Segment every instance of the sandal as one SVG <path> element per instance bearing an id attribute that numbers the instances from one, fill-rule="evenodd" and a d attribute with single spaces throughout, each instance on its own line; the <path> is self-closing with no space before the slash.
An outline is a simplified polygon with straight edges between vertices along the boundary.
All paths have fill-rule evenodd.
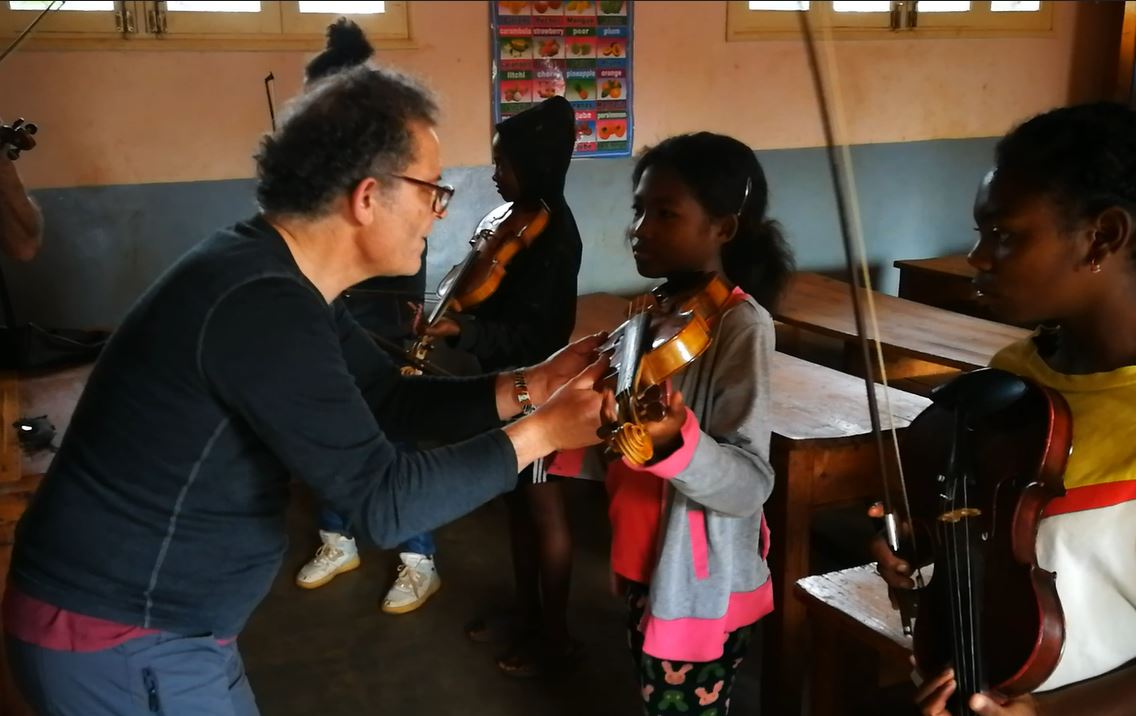
<path id="1" fill-rule="evenodd" d="M 503 674 L 515 678 L 531 678 L 549 675 L 571 669 L 579 663 L 583 653 L 583 644 L 570 638 L 564 645 L 553 644 L 542 638 L 532 637 L 516 643 L 497 659 L 497 665 Z"/>
<path id="2" fill-rule="evenodd" d="M 478 616 L 466 623 L 462 629 L 468 638 L 475 643 L 498 643 L 508 641 L 516 638 L 519 631 L 515 617 L 511 615 L 504 614 L 492 617 Z"/>

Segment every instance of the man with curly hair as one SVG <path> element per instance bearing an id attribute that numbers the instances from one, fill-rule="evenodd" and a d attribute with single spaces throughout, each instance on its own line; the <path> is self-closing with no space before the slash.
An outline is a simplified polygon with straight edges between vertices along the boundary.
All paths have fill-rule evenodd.
<path id="1" fill-rule="evenodd" d="M 426 234 L 445 211 L 453 190 L 440 184 L 441 162 L 434 103 L 425 90 L 399 73 L 362 66 L 336 73 L 299 97 L 257 155 L 259 215 L 216 233 L 185 255 L 150 287 L 126 316 L 94 368 L 62 446 L 17 531 L 3 620 L 14 678 L 36 712 L 99 716 L 146 711 L 174 716 L 258 713 L 234 640 L 274 580 L 286 548 L 285 516 L 291 478 L 301 480 L 375 542 L 386 547 L 445 523 L 514 487 L 520 470 L 550 452 L 596 443 L 601 398 L 592 388 L 604 365 L 590 361 L 599 340 L 583 340 L 530 369 L 466 379 L 403 378 L 336 297 L 370 276 L 412 275 L 419 269 Z M 452 442 L 427 452 L 398 449 L 392 442 L 424 438 Z M 539 408 L 500 428 L 532 403 Z"/>

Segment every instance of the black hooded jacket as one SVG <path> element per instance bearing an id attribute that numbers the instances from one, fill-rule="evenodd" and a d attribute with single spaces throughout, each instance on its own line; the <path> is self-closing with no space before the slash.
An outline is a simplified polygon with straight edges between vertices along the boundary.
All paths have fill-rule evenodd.
<path id="1" fill-rule="evenodd" d="M 557 96 L 498 124 L 499 148 L 513 165 L 526 199 L 542 199 L 552 212 L 547 228 L 509 263 L 500 285 L 492 296 L 468 312 L 456 316 L 462 330 L 454 345 L 475 355 L 486 372 L 525 366 L 541 361 L 567 343 L 575 323 L 578 272 L 581 264 L 582 244 L 576 222 L 564 196 L 565 180 L 575 142 L 575 114 L 567 100 Z"/>

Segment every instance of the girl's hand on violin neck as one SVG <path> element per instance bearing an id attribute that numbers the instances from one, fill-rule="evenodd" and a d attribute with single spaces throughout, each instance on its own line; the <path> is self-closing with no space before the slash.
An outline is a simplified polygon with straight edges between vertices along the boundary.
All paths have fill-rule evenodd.
<path id="1" fill-rule="evenodd" d="M 645 426 L 655 449 L 655 460 L 661 459 L 669 455 L 681 445 L 681 432 L 687 418 L 687 409 L 681 391 L 674 391 L 670 393 L 665 415 L 661 420 L 648 422 Z"/>
<path id="2" fill-rule="evenodd" d="M 426 323 L 424 309 L 424 304 L 412 301 L 408 301 L 406 304 L 411 313 L 411 320 L 410 324 L 413 331 L 414 335 L 419 336 L 425 335 Z"/>
<path id="3" fill-rule="evenodd" d="M 450 337 L 460 335 L 461 331 L 461 327 L 459 323 L 453 319 L 449 318 L 441 318 L 433 325 L 424 327 L 420 330 L 416 330 L 416 334 L 434 337 Z"/>
<path id="4" fill-rule="evenodd" d="M 948 669 L 923 683 L 916 695 L 916 701 L 920 708 L 923 716 L 951 716 L 950 711 L 946 708 L 948 700 L 958 687 L 952 670 Z M 980 716 L 1040 716 L 1036 702 L 1030 694 L 1010 699 L 1006 699 L 987 694 L 979 694 L 971 697 L 969 704 L 970 709 Z"/>
<path id="5" fill-rule="evenodd" d="M 524 373 L 530 396 L 533 403 L 538 406 L 547 401 L 554 392 L 569 381 L 575 378 L 597 359 L 597 350 L 606 338 L 606 334 L 598 333 L 583 338 L 565 347 L 541 363 L 526 369 Z M 598 417 L 598 402 L 596 414 Z"/>
<path id="6" fill-rule="evenodd" d="M 894 589 L 914 589 L 916 585 L 911 576 L 912 572 L 910 564 L 893 553 L 886 540 L 881 536 L 875 536 L 870 545 L 870 551 L 877 563 L 877 571 L 887 584 Z"/>
<path id="7" fill-rule="evenodd" d="M 919 707 L 923 716 L 950 716 L 950 712 L 946 708 L 948 700 L 957 688 L 957 684 L 954 678 L 953 670 L 947 669 L 934 677 L 924 681 L 917 691 L 915 700 Z"/>
<path id="8" fill-rule="evenodd" d="M 650 438 L 654 451 L 654 456 L 650 462 L 657 462 L 667 457 L 681 446 L 681 432 L 687 417 L 687 409 L 681 391 L 674 391 L 669 394 L 665 407 L 665 413 L 661 419 L 642 423 Z M 618 414 L 616 398 L 610 389 L 604 391 L 601 417 L 604 425 L 614 425 L 621 422 Z"/>

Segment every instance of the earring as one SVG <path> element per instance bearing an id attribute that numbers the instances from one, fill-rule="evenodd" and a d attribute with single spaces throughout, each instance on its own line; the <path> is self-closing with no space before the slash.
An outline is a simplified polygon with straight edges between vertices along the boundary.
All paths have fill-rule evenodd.
<path id="1" fill-rule="evenodd" d="M 1102 268 L 1100 264 L 1095 258 L 1090 261 L 1090 271 L 1095 274 L 1100 272 Z"/>

